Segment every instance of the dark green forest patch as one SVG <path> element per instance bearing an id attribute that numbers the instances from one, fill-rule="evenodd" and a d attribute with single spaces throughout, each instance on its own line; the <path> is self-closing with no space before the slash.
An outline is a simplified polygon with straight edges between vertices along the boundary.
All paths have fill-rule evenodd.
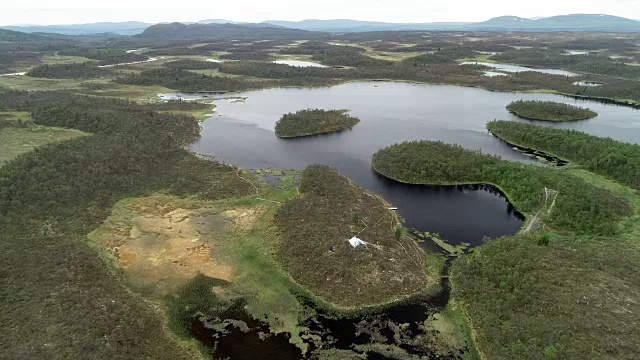
<path id="1" fill-rule="evenodd" d="M 100 68 L 93 64 L 87 63 L 72 63 L 70 64 L 42 65 L 34 68 L 27 72 L 27 76 L 39 78 L 60 79 L 87 79 L 98 78 L 107 76 L 112 73 L 106 69 Z"/>
<path id="2" fill-rule="evenodd" d="M 301 137 L 325 133 L 337 132 L 351 129 L 360 122 L 360 119 L 346 114 L 347 110 L 333 110 L 311 109 L 307 109 L 283 115 L 276 123 L 275 128 L 275 135 L 282 138 Z"/>
<path id="3" fill-rule="evenodd" d="M 473 255 L 465 256 L 455 261 L 452 267 L 452 295 L 463 301 L 476 333 L 478 348 L 488 359 L 531 359 L 536 360 L 559 359 L 575 360 L 586 359 L 633 359 L 637 357 L 640 343 L 635 324 L 640 323 L 640 303 L 636 300 L 640 295 L 640 251 L 637 242 L 625 242 L 609 237 L 587 241 L 575 239 L 551 240 L 544 233 L 501 239 L 489 242 L 477 249 Z"/>
<path id="4" fill-rule="evenodd" d="M 161 68 L 157 69 L 144 71 L 139 74 L 133 74 L 121 77 L 115 80 L 116 82 L 131 85 L 154 86 L 161 86 L 177 90 L 189 92 L 228 92 L 245 90 L 262 87 L 259 83 L 239 78 L 234 78 L 218 76 L 211 76 L 203 74 L 198 74 L 178 68 Z"/>
<path id="5" fill-rule="evenodd" d="M 567 130 L 533 125 L 519 122 L 499 121 L 492 121 L 487 124 L 487 129 L 500 138 L 515 144 L 544 151 L 578 164 L 593 172 L 619 181 L 635 189 L 640 189 L 640 145 L 621 142 L 608 138 L 598 137 L 574 130 Z"/>
<path id="6" fill-rule="evenodd" d="M 598 114 L 590 109 L 557 102 L 547 101 L 539 101 L 531 100 L 531 101 L 518 100 L 507 105 L 506 109 L 510 112 L 523 118 L 532 120 L 553 121 L 558 122 L 584 120 L 596 117 Z"/>

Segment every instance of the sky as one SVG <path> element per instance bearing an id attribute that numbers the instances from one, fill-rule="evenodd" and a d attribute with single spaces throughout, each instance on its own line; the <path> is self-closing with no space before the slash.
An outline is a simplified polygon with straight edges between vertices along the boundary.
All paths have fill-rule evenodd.
<path id="1" fill-rule="evenodd" d="M 268 20 L 339 19 L 393 22 L 423 22 L 456 21 L 470 22 L 483 21 L 495 16 L 510 15 L 525 17 L 540 17 L 576 13 L 609 14 L 640 20 L 640 0 L 542 0 L 528 1 L 502 0 L 346 0 L 234 0 L 230 1 L 200 0 L 189 0 L 184 2 L 161 0 L 106 0 L 98 2 L 83 0 L 3 0 L 0 15 L 0 25 L 31 24 L 69 24 L 120 21 L 140 21 L 152 23 L 175 21 L 195 21 L 207 19 L 223 19 L 235 21 L 257 22 Z"/>

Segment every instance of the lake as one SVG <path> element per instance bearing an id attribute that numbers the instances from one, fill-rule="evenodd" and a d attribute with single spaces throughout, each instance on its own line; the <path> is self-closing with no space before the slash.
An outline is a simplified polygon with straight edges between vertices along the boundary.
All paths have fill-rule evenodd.
<path id="1" fill-rule="evenodd" d="M 459 64 L 464 65 L 480 65 L 489 67 L 497 69 L 502 71 L 515 73 L 522 72 L 537 72 L 550 74 L 555 75 L 569 76 L 571 77 L 580 75 L 569 71 L 554 69 L 547 69 L 531 68 L 513 65 L 494 63 L 469 61 L 471 62 L 463 62 Z"/>
<path id="2" fill-rule="evenodd" d="M 382 147 L 407 140 L 440 140 L 520 162 L 539 164 L 534 160 L 516 151 L 486 131 L 485 123 L 494 119 L 520 121 L 574 129 L 629 142 L 640 142 L 640 112 L 632 108 L 576 99 L 553 94 L 504 93 L 456 86 L 414 84 L 395 82 L 355 82 L 337 86 L 311 89 L 299 88 L 280 88 L 210 96 L 247 98 L 242 102 L 235 99 L 217 100 L 216 115 L 202 123 L 201 139 L 190 146 L 193 151 L 203 154 L 213 154 L 220 160 L 246 169 L 271 168 L 279 169 L 294 168 L 301 169 L 312 163 L 321 163 L 333 166 L 361 186 L 381 195 L 395 206 L 410 228 L 437 233 L 454 244 L 464 242 L 478 245 L 485 236 L 492 237 L 515 233 L 522 226 L 522 219 L 514 213 L 504 197 L 489 188 L 449 187 L 404 185 L 377 175 L 372 171 L 370 163 L 372 154 Z M 362 120 L 352 131 L 288 140 L 278 139 L 273 132 L 274 124 L 283 114 L 307 108 L 346 109 Z M 551 123 L 523 120 L 509 113 L 504 106 L 518 99 L 556 101 L 582 106 L 587 106 L 601 115 L 591 120 L 566 123 Z"/>
<path id="3" fill-rule="evenodd" d="M 278 64 L 282 64 L 297 67 L 313 67 L 326 68 L 327 66 L 318 63 L 306 61 L 292 60 L 275 60 L 277 61 L 273 61 L 273 63 Z"/>

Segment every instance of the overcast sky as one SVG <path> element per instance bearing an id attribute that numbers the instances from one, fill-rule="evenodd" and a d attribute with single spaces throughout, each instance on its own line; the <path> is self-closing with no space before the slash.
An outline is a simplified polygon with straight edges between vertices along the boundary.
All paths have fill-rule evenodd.
<path id="1" fill-rule="evenodd" d="M 141 21 L 153 23 L 171 21 L 194 21 L 206 19 L 221 19 L 252 22 L 271 20 L 333 19 L 344 18 L 361 20 L 395 22 L 476 21 L 483 21 L 495 16 L 512 15 L 527 17 L 549 16 L 574 13 L 602 13 L 636 19 L 640 19 L 640 0 L 540 0 L 528 1 L 506 0 L 304 0 L 198 0 L 177 1 L 157 0 L 105 0 L 98 2 L 83 0 L 2 0 L 0 15 L 0 25 L 19 24 L 63 24 L 111 21 Z"/>

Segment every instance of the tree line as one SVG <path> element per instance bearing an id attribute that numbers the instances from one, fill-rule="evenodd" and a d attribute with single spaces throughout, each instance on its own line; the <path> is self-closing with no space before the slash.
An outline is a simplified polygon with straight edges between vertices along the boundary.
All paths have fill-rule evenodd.
<path id="1" fill-rule="evenodd" d="M 71 63 L 69 64 L 59 64 L 49 65 L 47 64 L 35 67 L 28 71 L 26 75 L 31 77 L 55 79 L 90 79 L 104 77 L 112 74 L 109 70 L 99 67 L 93 63 Z"/>
<path id="2" fill-rule="evenodd" d="M 258 83 L 241 78 L 236 78 L 221 76 L 212 76 L 203 74 L 199 74 L 177 68 L 161 68 L 144 71 L 138 74 L 125 75 L 114 80 L 115 82 L 132 85 L 153 86 L 161 86 L 177 90 L 189 92 L 225 92 L 238 91 L 261 87 Z"/>
<path id="3" fill-rule="evenodd" d="M 497 136 L 509 142 L 551 153 L 555 155 L 583 166 L 589 170 L 621 182 L 635 189 L 640 189 L 640 145 L 621 142 L 610 138 L 598 137 L 574 130 L 570 130 L 546 127 L 517 122 L 501 121 L 492 121 L 487 124 L 487 129 Z"/>

